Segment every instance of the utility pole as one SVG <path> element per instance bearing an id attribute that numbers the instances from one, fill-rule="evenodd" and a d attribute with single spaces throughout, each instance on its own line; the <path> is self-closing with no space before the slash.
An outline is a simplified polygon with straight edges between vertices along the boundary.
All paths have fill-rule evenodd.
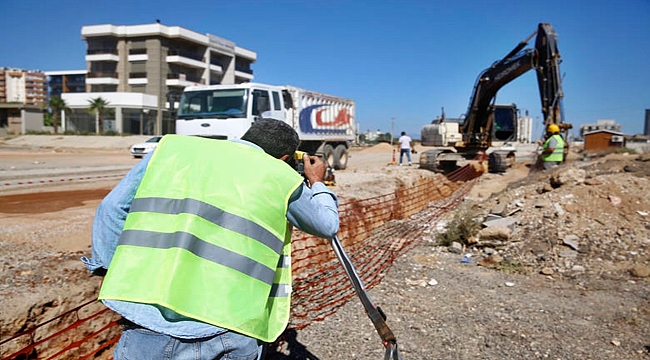
<path id="1" fill-rule="evenodd" d="M 394 129 L 395 117 L 391 117 L 391 139 L 390 144 L 393 145 L 393 139 Z"/>

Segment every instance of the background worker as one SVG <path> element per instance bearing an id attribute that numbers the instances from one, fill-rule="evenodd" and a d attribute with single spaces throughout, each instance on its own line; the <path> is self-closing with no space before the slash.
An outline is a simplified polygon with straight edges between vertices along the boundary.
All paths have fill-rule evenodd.
<path id="1" fill-rule="evenodd" d="M 264 344 L 275 341 L 288 324 L 291 288 L 291 228 L 287 221 L 305 232 L 324 238 L 331 238 L 337 233 L 339 225 L 337 198 L 322 182 L 327 166 L 316 156 L 304 156 L 304 175 L 310 185 L 288 164 L 299 144 L 298 134 L 282 121 L 263 119 L 255 122 L 238 142 L 177 135 L 165 135 L 156 149 L 136 165 L 101 202 L 95 214 L 92 232 L 92 258 L 81 258 L 92 274 L 105 276 L 98 298 L 108 307 L 121 315 L 124 329 L 114 353 L 114 359 L 261 359 Z"/>
<path id="2" fill-rule="evenodd" d="M 560 129 L 558 125 L 554 124 L 550 124 L 547 128 L 547 137 L 542 146 L 542 151 L 541 156 L 543 164 L 543 168 L 547 170 L 562 163 L 564 155 L 564 140 L 560 134 Z"/>
<path id="3" fill-rule="evenodd" d="M 411 148 L 413 147 L 412 140 L 409 136 L 407 136 L 405 132 L 401 132 L 401 136 L 398 140 L 399 145 L 400 143 L 400 150 L 399 165 L 401 166 L 403 162 L 403 155 L 406 154 L 409 167 L 412 163 L 410 153 L 411 155 Z"/>

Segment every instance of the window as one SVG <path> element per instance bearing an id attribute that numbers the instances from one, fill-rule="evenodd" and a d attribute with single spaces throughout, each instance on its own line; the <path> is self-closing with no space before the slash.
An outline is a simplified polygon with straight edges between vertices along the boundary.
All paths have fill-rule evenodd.
<path id="1" fill-rule="evenodd" d="M 235 115 L 240 115 L 244 114 L 246 110 L 245 105 L 245 90 L 235 89 L 237 90 L 221 90 L 212 92 L 211 101 L 210 112 L 222 114 Z"/>
<path id="2" fill-rule="evenodd" d="M 279 93 L 276 91 L 272 92 L 272 93 L 274 105 L 274 110 L 281 110 L 280 99 Z"/>
<path id="3" fill-rule="evenodd" d="M 292 96 L 291 95 L 287 90 L 283 90 L 283 94 L 284 104 L 285 109 L 290 109 L 294 107 L 293 102 Z"/>
<path id="4" fill-rule="evenodd" d="M 253 92 L 253 106 L 252 113 L 254 116 L 258 116 L 265 112 L 270 110 L 270 98 L 268 92 L 264 90 L 256 89 Z"/>

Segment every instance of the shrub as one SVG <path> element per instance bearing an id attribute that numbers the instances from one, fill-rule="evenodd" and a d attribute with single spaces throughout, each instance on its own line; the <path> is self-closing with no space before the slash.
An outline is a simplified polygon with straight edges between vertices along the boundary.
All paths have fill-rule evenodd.
<path id="1" fill-rule="evenodd" d="M 615 151 L 615 153 L 622 153 L 637 154 L 637 151 L 635 149 L 629 148 L 620 148 Z"/>
<path id="2" fill-rule="evenodd" d="M 516 262 L 504 261 L 498 264 L 497 264 L 495 268 L 503 272 L 511 274 L 515 274 L 528 275 L 532 273 L 531 267 L 522 263 Z"/>
<path id="3" fill-rule="evenodd" d="M 477 213 L 470 208 L 466 207 L 456 210 L 452 219 L 447 225 L 447 229 L 445 232 L 438 234 L 437 238 L 441 246 L 449 246 L 454 242 L 458 242 L 467 246 L 469 239 L 477 234 L 481 227 L 480 222 L 477 218 Z"/>

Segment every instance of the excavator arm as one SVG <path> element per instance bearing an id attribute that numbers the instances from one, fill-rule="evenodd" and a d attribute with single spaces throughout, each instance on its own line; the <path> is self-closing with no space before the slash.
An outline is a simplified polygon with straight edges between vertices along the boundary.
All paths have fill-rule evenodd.
<path id="1" fill-rule="evenodd" d="M 572 125 L 564 122 L 563 100 L 564 94 L 561 86 L 562 82 L 559 66 L 561 59 L 557 43 L 557 34 L 550 24 L 541 23 L 538 28 L 535 48 L 539 56 L 539 62 L 537 66 L 537 76 L 544 120 L 543 124 L 545 128 L 550 124 L 554 124 L 558 125 L 564 134 L 564 138 L 567 139 L 568 130 L 572 128 Z"/>
<path id="2" fill-rule="evenodd" d="M 491 146 L 491 140 L 495 106 L 494 101 L 498 90 L 508 83 L 535 67 L 537 55 L 533 49 L 527 49 L 519 52 L 519 45 L 506 57 L 482 72 L 475 85 L 473 93 L 463 126 L 463 143 L 455 145 L 458 147 L 464 148 L 468 151 L 475 150 L 485 150 Z"/>

